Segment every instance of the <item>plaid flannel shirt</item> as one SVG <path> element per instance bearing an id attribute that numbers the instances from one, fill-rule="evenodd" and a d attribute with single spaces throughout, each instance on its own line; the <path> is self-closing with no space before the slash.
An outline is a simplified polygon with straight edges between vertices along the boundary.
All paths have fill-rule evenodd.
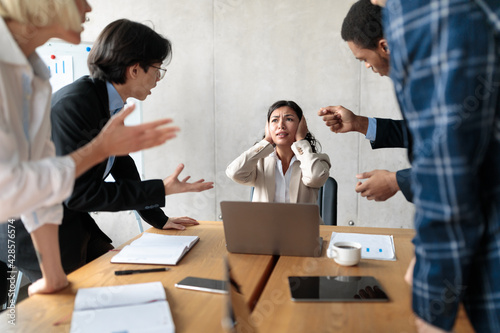
<path id="1" fill-rule="evenodd" d="M 459 303 L 463 302 L 472 324 L 477 332 L 500 332 L 500 84 L 500 0 L 388 0 L 384 13 L 384 29 L 391 53 L 390 66 L 398 100 L 413 139 L 412 186 L 416 208 L 415 224 L 416 234 L 414 241 L 417 260 L 413 277 L 413 310 L 417 315 L 433 325 L 449 330 L 453 327 Z"/>

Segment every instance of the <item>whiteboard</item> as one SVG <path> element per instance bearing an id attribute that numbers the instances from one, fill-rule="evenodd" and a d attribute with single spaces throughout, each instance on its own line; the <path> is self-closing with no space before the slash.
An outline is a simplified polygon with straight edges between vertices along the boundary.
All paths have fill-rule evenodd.
<path id="1" fill-rule="evenodd" d="M 53 89 L 53 93 L 64 86 L 73 82 L 84 75 L 89 75 L 87 60 L 88 54 L 92 47 L 92 43 L 84 42 L 78 45 L 71 44 L 61 41 L 50 41 L 45 44 L 37 48 L 37 52 L 49 69 L 51 76 L 50 81 Z M 142 123 L 142 105 L 141 101 L 132 98 L 128 98 L 127 103 L 134 103 L 136 107 L 133 113 L 126 118 L 125 124 L 130 126 Z M 142 180 L 144 179 L 143 166 L 143 155 L 141 151 L 129 154 L 134 160 Z M 105 180 L 113 181 L 111 176 Z"/>

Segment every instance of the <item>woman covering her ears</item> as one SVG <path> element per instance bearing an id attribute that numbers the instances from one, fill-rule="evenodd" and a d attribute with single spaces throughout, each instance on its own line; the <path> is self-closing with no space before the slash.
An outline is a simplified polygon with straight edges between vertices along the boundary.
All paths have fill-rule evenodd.
<path id="1" fill-rule="evenodd" d="M 252 201 L 265 202 L 308 203 L 316 203 L 318 198 L 318 190 L 328 179 L 331 165 L 328 155 L 317 152 L 319 144 L 308 130 L 306 120 L 301 109 L 295 102 L 282 100 L 274 103 L 268 110 L 264 138 L 234 160 L 226 169 L 227 176 L 237 183 L 255 187 Z"/>

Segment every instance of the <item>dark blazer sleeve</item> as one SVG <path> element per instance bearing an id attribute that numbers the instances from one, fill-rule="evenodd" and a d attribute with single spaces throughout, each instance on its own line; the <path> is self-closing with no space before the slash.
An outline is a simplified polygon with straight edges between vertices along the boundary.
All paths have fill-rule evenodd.
<path id="1" fill-rule="evenodd" d="M 376 118 L 377 124 L 376 135 L 376 139 L 373 141 L 371 141 L 372 149 L 385 148 L 408 148 L 405 138 L 406 131 L 406 127 L 403 120 L 397 120 L 380 118 Z"/>
<path id="2" fill-rule="evenodd" d="M 151 209 L 156 209 L 153 213 L 147 214 L 146 221 L 156 227 L 161 228 L 168 219 L 158 207 L 165 205 L 165 194 L 162 180 L 141 181 L 134 163 L 130 157 L 116 157 L 112 170 L 116 182 L 105 182 L 103 178 L 107 163 L 107 159 L 86 172 L 75 181 L 73 194 L 64 202 L 69 209 L 88 212 L 95 211 L 112 211 L 137 210 L 141 212 Z M 99 133 L 110 118 L 106 86 L 102 81 L 94 81 L 87 77 L 83 77 L 67 89 L 63 88 L 53 95 L 51 116 L 52 126 L 52 137 L 55 145 L 57 155 L 65 155 L 70 153 L 91 141 Z"/>
<path id="3" fill-rule="evenodd" d="M 413 202 L 413 195 L 411 187 L 411 168 L 407 168 L 409 169 L 400 170 L 396 172 L 396 177 L 398 185 L 401 191 L 405 197 L 409 202 Z"/>
<path id="4" fill-rule="evenodd" d="M 138 183 L 143 184 L 147 182 L 152 184 L 151 188 L 155 193 L 151 194 L 151 198 L 157 198 L 154 202 L 150 200 L 150 204 L 143 209 L 137 210 L 141 217 L 148 223 L 156 228 L 160 229 L 165 225 L 168 220 L 168 218 L 163 211 L 159 207 L 165 205 L 165 195 L 163 181 L 159 180 L 142 181 L 139 174 L 134 161 L 130 156 L 119 156 L 121 157 L 116 157 L 115 162 L 111 170 L 111 173 L 116 183 L 120 183 L 129 182 L 132 189 L 143 190 L 138 186 L 134 186 Z M 138 197 L 141 195 L 138 194 L 132 197 Z"/>

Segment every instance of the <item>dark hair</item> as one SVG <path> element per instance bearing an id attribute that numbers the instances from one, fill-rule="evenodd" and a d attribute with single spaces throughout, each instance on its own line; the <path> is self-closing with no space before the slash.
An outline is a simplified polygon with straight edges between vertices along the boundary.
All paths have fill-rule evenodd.
<path id="1" fill-rule="evenodd" d="M 267 116 L 267 122 L 269 122 L 271 115 L 276 109 L 287 106 L 294 110 L 300 122 L 303 116 L 303 111 L 296 103 L 292 101 L 280 100 L 271 105 L 268 111 Z M 318 142 L 310 131 L 308 131 L 305 138 L 310 144 L 314 153 L 318 153 L 321 149 L 320 143 Z"/>
<path id="2" fill-rule="evenodd" d="M 157 33 L 152 29 L 142 24 L 125 19 L 121 19 L 113 22 L 106 26 L 97 39 L 90 52 L 88 58 L 88 66 L 92 77 L 119 84 L 124 84 L 126 80 L 126 69 L 130 66 L 138 63 L 146 73 L 150 66 L 155 63 L 161 63 L 166 59 L 171 58 L 172 50 L 170 41 Z"/>
<path id="3" fill-rule="evenodd" d="M 372 50 L 376 48 L 380 39 L 384 38 L 383 31 L 381 7 L 372 4 L 370 0 L 360 0 L 353 4 L 343 22 L 341 30 L 341 36 L 345 42 L 351 41 L 362 48 L 370 49 Z"/>

